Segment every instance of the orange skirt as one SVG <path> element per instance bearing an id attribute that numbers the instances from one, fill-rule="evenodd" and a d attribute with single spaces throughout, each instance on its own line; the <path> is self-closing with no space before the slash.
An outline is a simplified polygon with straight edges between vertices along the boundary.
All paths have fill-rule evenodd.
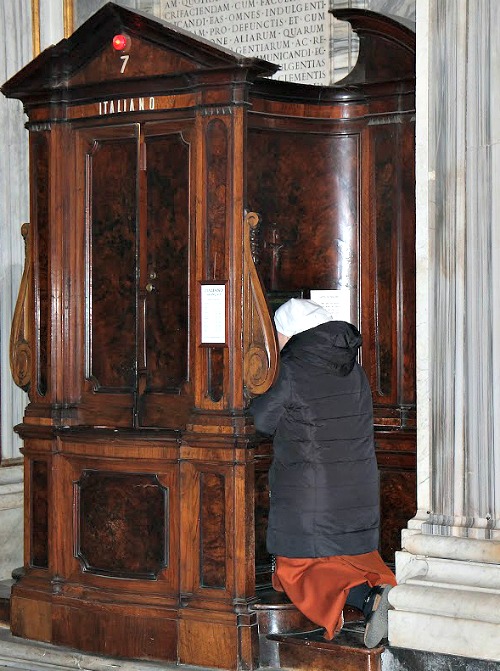
<path id="1" fill-rule="evenodd" d="M 273 587 L 278 591 L 284 591 L 292 602 L 308 619 L 326 629 L 325 638 L 330 640 L 342 626 L 342 613 L 348 593 L 351 588 L 366 582 L 371 587 L 381 584 L 397 585 L 393 572 L 385 565 L 377 550 L 369 553 L 349 556 L 337 556 L 314 558 L 296 558 L 276 557 L 276 567 L 273 577 Z"/>

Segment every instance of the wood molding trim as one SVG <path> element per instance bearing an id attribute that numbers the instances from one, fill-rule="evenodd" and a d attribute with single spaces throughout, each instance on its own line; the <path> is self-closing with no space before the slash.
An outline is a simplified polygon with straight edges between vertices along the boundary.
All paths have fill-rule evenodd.
<path id="1" fill-rule="evenodd" d="M 31 0 L 32 16 L 32 32 L 33 54 L 34 59 L 40 52 L 41 45 L 40 32 L 40 0 Z"/>
<path id="2" fill-rule="evenodd" d="M 74 31 L 74 0 L 63 0 L 63 13 L 64 37 L 66 38 L 70 36 Z"/>

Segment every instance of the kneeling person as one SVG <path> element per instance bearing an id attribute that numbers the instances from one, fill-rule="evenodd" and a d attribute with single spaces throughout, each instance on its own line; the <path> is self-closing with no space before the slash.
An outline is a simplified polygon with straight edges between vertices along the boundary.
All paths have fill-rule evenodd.
<path id="1" fill-rule="evenodd" d="M 298 609 L 312 621 L 325 628 L 325 638 L 330 639 L 342 628 L 344 605 L 352 605 L 363 611 L 366 621 L 364 641 L 367 647 L 375 647 L 387 634 L 388 591 L 397 581 L 378 554 L 379 528 L 379 480 L 374 443 L 372 395 L 365 372 L 356 360 L 361 341 L 361 334 L 351 323 L 333 320 L 321 306 L 307 299 L 291 299 L 275 312 L 275 321 L 281 353 L 278 379 L 268 392 L 253 400 L 250 408 L 257 431 L 273 436 L 273 461 L 269 474 L 270 504 L 267 544 L 268 551 L 276 557 L 273 587 L 285 592 Z"/>

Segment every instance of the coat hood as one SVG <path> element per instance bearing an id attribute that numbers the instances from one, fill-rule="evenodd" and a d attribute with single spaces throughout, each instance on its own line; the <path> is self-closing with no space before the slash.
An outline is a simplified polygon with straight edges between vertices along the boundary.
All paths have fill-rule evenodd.
<path id="1" fill-rule="evenodd" d="M 332 320 L 331 315 L 320 305 L 309 299 L 300 299 L 292 298 L 278 308 L 275 313 L 274 318 L 275 325 L 278 332 L 288 337 L 292 336 L 315 327 L 319 325 Z"/>
<path id="2" fill-rule="evenodd" d="M 344 321 L 330 321 L 292 336 L 281 352 L 281 359 L 292 358 L 301 361 L 308 365 L 326 367 L 333 373 L 340 376 L 347 376 L 354 367 L 362 340 L 361 334 L 354 325 Z"/>

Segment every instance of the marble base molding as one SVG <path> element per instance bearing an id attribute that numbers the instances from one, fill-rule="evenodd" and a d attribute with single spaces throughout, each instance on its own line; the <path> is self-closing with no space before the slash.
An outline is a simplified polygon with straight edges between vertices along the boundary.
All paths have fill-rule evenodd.
<path id="1" fill-rule="evenodd" d="M 0 580 L 10 579 L 13 569 L 23 565 L 23 465 L 19 465 L 0 468 Z"/>
<path id="2" fill-rule="evenodd" d="M 407 533 L 402 535 L 404 551 L 397 553 L 396 566 L 399 584 L 391 591 L 390 602 L 394 609 L 389 614 L 389 637 L 391 646 L 500 662 L 500 541 L 434 536 L 415 533 Z"/>

